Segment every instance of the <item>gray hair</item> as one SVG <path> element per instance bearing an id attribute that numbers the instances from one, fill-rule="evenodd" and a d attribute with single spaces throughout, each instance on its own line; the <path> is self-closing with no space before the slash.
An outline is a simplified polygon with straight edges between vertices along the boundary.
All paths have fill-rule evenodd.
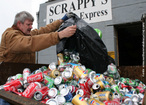
<path id="1" fill-rule="evenodd" d="M 34 17 L 28 12 L 24 11 L 17 13 L 15 17 L 14 24 L 12 25 L 17 25 L 18 20 L 19 21 L 23 23 L 24 23 L 25 20 L 29 20 L 33 22 L 34 21 Z"/>

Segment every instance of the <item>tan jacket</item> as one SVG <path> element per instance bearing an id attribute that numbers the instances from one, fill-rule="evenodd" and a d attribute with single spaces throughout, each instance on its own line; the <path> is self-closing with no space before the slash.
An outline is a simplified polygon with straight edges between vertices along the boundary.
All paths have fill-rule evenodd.
<path id="1" fill-rule="evenodd" d="M 0 62 L 8 62 L 25 63 L 35 63 L 35 52 L 38 51 L 45 49 L 49 47 L 58 43 L 59 41 L 58 36 L 58 32 L 55 32 L 59 27 L 61 24 L 62 23 L 58 20 L 44 27 L 39 28 L 41 29 L 36 29 L 31 31 L 31 36 L 27 36 L 19 30 L 12 28 L 14 27 L 9 28 L 3 33 L 1 42 L 0 47 Z"/>

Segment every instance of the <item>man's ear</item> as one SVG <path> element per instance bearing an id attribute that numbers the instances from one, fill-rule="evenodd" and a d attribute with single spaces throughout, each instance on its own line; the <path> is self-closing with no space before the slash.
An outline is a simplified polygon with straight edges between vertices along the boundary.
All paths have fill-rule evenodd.
<path id="1" fill-rule="evenodd" d="M 17 23 L 17 27 L 20 27 L 21 23 L 19 20 Z"/>

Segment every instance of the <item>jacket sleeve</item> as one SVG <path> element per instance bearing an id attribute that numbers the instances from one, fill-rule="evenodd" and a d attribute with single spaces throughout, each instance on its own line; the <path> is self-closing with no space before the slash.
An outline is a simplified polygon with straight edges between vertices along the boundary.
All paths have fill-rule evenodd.
<path id="1" fill-rule="evenodd" d="M 12 35 L 10 42 L 10 47 L 12 52 L 17 53 L 28 53 L 42 50 L 49 47 L 53 45 L 56 45 L 59 41 L 58 36 L 58 32 L 53 32 L 57 30 L 55 29 L 58 29 L 61 23 L 60 23 L 56 21 L 56 23 L 54 23 L 50 24 L 45 27 L 43 27 L 38 30 L 37 29 L 32 31 L 33 36 L 25 36 L 19 33 L 14 33 L 16 34 Z"/>

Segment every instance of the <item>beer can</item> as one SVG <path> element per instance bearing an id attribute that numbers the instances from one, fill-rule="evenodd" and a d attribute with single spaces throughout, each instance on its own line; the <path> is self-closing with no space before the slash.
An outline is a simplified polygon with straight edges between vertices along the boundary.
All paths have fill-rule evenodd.
<path id="1" fill-rule="evenodd" d="M 51 98 L 53 98 L 57 96 L 58 92 L 59 91 L 55 88 L 52 88 L 48 90 L 48 96 Z"/>
<path id="2" fill-rule="evenodd" d="M 112 92 L 108 91 L 105 91 L 101 92 L 97 92 L 95 93 L 98 97 L 100 101 L 102 101 L 111 100 L 112 98 Z"/>
<path id="3" fill-rule="evenodd" d="M 51 70 L 49 74 L 50 77 L 55 78 L 58 76 L 60 76 L 60 74 L 59 70 L 55 69 L 56 70 Z"/>
<path id="4" fill-rule="evenodd" d="M 96 100 L 93 98 L 91 99 L 89 99 L 87 100 L 89 105 L 106 105 L 104 103 L 98 100 Z"/>
<path id="5" fill-rule="evenodd" d="M 55 70 L 57 69 L 56 64 L 57 63 L 53 62 L 49 64 L 48 68 L 50 71 Z"/>
<path id="6" fill-rule="evenodd" d="M 34 94 L 38 88 L 41 88 L 41 86 L 39 82 L 32 82 L 32 84 L 31 82 L 27 88 L 26 88 L 22 94 L 22 96 L 23 96 L 27 98 L 32 98 Z"/>
<path id="7" fill-rule="evenodd" d="M 45 98 L 48 94 L 48 92 L 49 88 L 46 86 L 44 86 L 36 90 L 36 92 L 34 94 L 34 99 L 37 100 L 41 100 Z"/>
<path id="8" fill-rule="evenodd" d="M 60 94 L 64 96 L 67 102 L 71 102 L 73 97 L 71 92 L 70 92 L 68 88 L 64 88 L 60 90 Z"/>
<path id="9" fill-rule="evenodd" d="M 105 85 L 103 81 L 100 80 L 98 81 L 94 84 L 99 84 L 96 86 L 100 86 L 100 89 L 104 89 L 105 87 Z"/>
<path id="10" fill-rule="evenodd" d="M 105 79 L 104 75 L 102 74 L 98 75 L 96 75 L 95 78 L 96 81 L 104 81 Z"/>
<path id="11" fill-rule="evenodd" d="M 23 71 L 23 80 L 27 80 L 27 78 L 31 73 L 30 69 L 29 68 L 25 68 Z"/>
<path id="12" fill-rule="evenodd" d="M 100 91 L 101 89 L 99 84 L 93 84 L 91 89 L 93 94 Z"/>
<path id="13" fill-rule="evenodd" d="M 27 81 L 28 83 L 35 82 L 42 82 L 44 80 L 44 76 L 42 72 L 36 74 L 34 74 L 27 76 Z"/>
<path id="14" fill-rule="evenodd" d="M 80 66 L 75 66 L 73 70 L 75 74 L 79 76 L 79 78 L 86 78 L 88 75 L 84 69 Z"/>
<path id="15" fill-rule="evenodd" d="M 56 99 L 52 98 L 50 100 L 49 98 L 46 102 L 46 104 L 51 105 L 58 105 L 58 101 Z"/>
<path id="16" fill-rule="evenodd" d="M 57 56 L 58 65 L 59 65 L 64 62 L 64 58 L 62 53 L 58 53 Z"/>
<path id="17" fill-rule="evenodd" d="M 108 84 L 114 85 L 115 83 L 114 79 L 112 77 L 108 77 L 107 76 L 106 81 L 110 83 Z"/>
<path id="18" fill-rule="evenodd" d="M 57 95 L 55 98 L 58 102 L 59 105 L 64 105 L 66 101 L 65 97 L 62 95 Z"/>
<path id="19" fill-rule="evenodd" d="M 73 104 L 76 105 L 88 105 L 87 101 L 82 97 L 81 96 L 80 94 L 77 94 L 73 97 L 72 102 Z"/>

